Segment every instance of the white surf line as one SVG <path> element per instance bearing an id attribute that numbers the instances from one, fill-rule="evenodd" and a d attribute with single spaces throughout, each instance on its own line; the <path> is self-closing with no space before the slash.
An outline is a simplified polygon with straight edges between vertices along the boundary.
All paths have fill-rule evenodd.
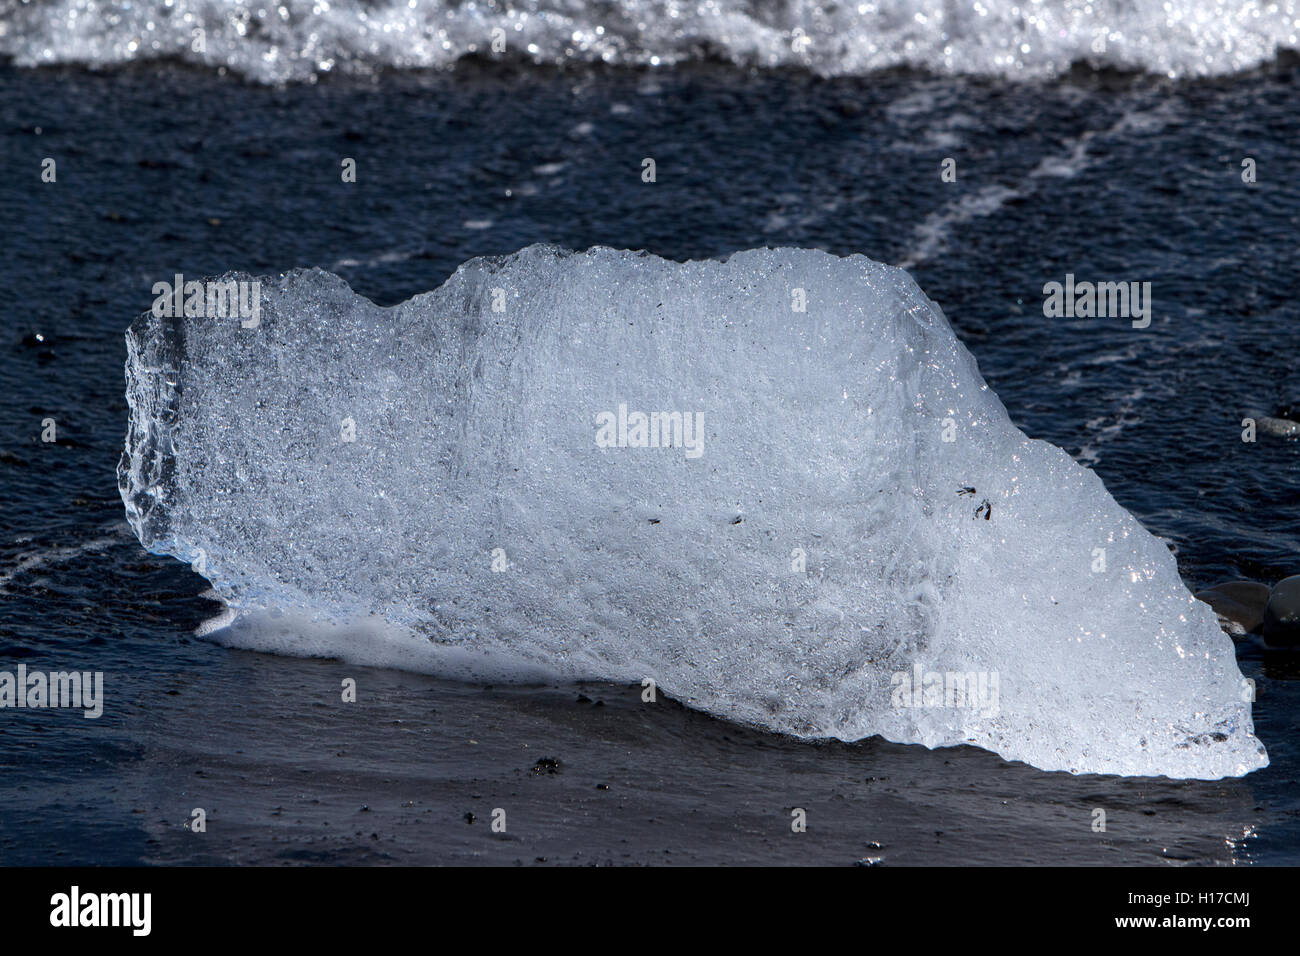
<path id="1" fill-rule="evenodd" d="M 1023 191 L 999 185 L 992 185 L 983 188 L 973 195 L 963 196 L 940 212 L 931 214 L 915 231 L 916 241 L 911 250 L 899 264 L 902 268 L 910 270 L 918 264 L 931 258 L 945 246 L 953 227 L 976 218 L 986 217 L 997 211 L 1010 199 L 1026 195 Z"/>
<path id="2" fill-rule="evenodd" d="M 365 259 L 347 258 L 339 259 L 330 266 L 330 271 L 336 273 L 346 269 L 359 269 L 374 268 L 379 266 L 407 261 L 421 254 L 422 249 L 414 250 L 393 250 Z"/>
<path id="3" fill-rule="evenodd" d="M 1084 425 L 1089 437 L 1080 447 L 1078 454 L 1073 456 L 1078 463 L 1090 468 L 1099 463 L 1101 459 L 1099 448 L 1119 436 L 1126 426 L 1141 424 L 1143 418 L 1136 410 L 1138 404 L 1145 395 L 1145 390 L 1140 386 L 1133 391 L 1120 397 L 1118 409 L 1109 414 L 1092 419 Z"/>
<path id="4" fill-rule="evenodd" d="M 125 529 L 113 529 L 119 533 L 109 536 L 99 537 L 77 545 L 62 547 L 57 547 L 31 553 L 22 557 L 8 570 L 0 573 L 0 594 L 8 594 L 8 586 L 16 577 L 39 569 L 55 561 L 77 557 L 85 554 L 99 552 L 113 544 L 126 534 Z M 115 526 L 105 526 L 102 530 Z"/>
<path id="5" fill-rule="evenodd" d="M 914 243 L 898 264 L 906 270 L 932 258 L 945 247 L 955 227 L 979 218 L 984 218 L 998 212 L 1009 200 L 1027 197 L 1037 191 L 1040 181 L 1051 178 L 1072 178 L 1096 162 L 1089 154 L 1089 146 L 1096 139 L 1104 140 L 1132 132 L 1153 132 L 1163 128 L 1173 120 L 1172 111 L 1166 101 L 1151 109 L 1129 111 L 1106 130 L 1089 130 L 1066 142 L 1065 151 L 1044 158 L 1023 177 L 1024 184 L 1017 188 L 998 184 L 986 186 L 975 193 L 961 196 L 936 213 L 930 214 L 914 231 Z"/>

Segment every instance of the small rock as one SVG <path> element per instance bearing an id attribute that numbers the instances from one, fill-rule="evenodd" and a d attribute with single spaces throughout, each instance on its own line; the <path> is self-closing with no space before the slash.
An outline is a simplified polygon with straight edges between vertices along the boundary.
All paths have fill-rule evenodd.
<path id="1" fill-rule="evenodd" d="M 1300 423 L 1287 419 L 1267 417 L 1262 417 L 1256 420 L 1256 428 L 1259 433 L 1285 438 L 1300 437 Z"/>
<path id="2" fill-rule="evenodd" d="M 1234 636 L 1239 636 L 1259 630 L 1263 623 L 1265 610 L 1271 592 L 1267 585 L 1258 582 L 1242 581 L 1233 581 L 1218 584 L 1196 593 L 1195 597 L 1210 606 L 1218 616 L 1223 629 Z"/>
<path id="3" fill-rule="evenodd" d="M 1271 647 L 1294 647 L 1300 644 L 1300 575 L 1285 578 L 1273 588 L 1263 614 L 1263 634 L 1265 643 Z"/>

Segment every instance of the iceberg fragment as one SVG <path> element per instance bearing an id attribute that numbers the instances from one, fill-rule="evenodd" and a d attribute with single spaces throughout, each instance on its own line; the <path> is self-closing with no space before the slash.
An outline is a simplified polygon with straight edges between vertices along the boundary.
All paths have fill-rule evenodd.
<path id="1" fill-rule="evenodd" d="M 145 548 L 193 563 L 231 607 L 380 621 L 451 655 L 518 660 L 558 677 L 656 683 L 663 694 L 722 717 L 802 737 L 853 740 L 872 735 L 934 747 L 969 743 L 1047 770 L 1218 779 L 1266 766 L 1231 641 L 1182 584 L 1171 552 L 1113 500 L 1094 473 L 1015 427 L 940 311 L 903 271 L 865 259 L 792 249 L 743 251 L 726 260 L 679 263 L 600 247 L 581 254 L 535 245 L 507 258 L 470 260 L 437 290 L 382 309 L 319 269 L 261 280 L 261 322 L 249 329 L 236 318 L 141 315 L 127 333 L 130 424 L 118 477 L 129 521 Z"/>

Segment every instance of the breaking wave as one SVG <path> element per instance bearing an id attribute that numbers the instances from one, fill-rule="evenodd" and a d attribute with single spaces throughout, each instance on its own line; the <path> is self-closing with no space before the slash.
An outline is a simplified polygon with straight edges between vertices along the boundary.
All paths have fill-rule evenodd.
<path id="1" fill-rule="evenodd" d="M 101 67 L 141 60 L 172 58 L 232 72 L 260 82 L 310 81 L 329 73 L 370 73 L 380 69 L 447 68 L 468 55 L 520 59 L 540 64 L 593 63 L 657 66 L 716 58 L 745 67 L 797 67 L 825 76 L 858 75 L 900 66 L 942 73 L 1037 78 L 1054 76 L 1079 63 L 1181 77 L 1224 75 L 1249 70 L 1298 45 L 1300 11 L 1295 0 L 1273 3 L 1170 0 L 879 0 L 841 3 L 806 0 L 365 0 L 288 0 L 251 3 L 222 0 L 0 0 L 0 54 L 23 66 L 70 63 Z"/>

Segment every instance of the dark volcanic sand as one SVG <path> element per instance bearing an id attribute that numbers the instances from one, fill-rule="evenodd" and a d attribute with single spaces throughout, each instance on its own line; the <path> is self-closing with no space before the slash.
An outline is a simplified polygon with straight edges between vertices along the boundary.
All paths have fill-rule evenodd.
<path id="1" fill-rule="evenodd" d="M 482 689 L 423 676 L 235 651 L 192 634 L 213 609 L 188 567 L 145 554 L 126 530 L 113 476 L 125 426 L 122 332 L 161 278 L 322 265 L 385 305 L 433 287 L 471 255 L 510 253 L 534 241 L 647 249 L 674 258 L 720 255 L 758 245 L 806 245 L 904 263 L 945 311 L 1018 425 L 1093 466 L 1119 501 L 1173 546 L 1191 588 L 1238 576 L 1271 582 L 1300 570 L 1300 441 L 1240 442 L 1240 418 L 1300 403 L 1297 211 L 1300 207 L 1296 65 L 1293 60 L 1250 76 L 1193 84 L 1088 74 L 1034 87 L 892 74 L 825 83 L 803 75 L 703 67 L 670 74 L 465 68 L 453 76 L 402 75 L 274 90 L 179 67 L 0 72 L 0 217 L 10 241 L 0 263 L 0 389 L 0 667 L 104 670 L 108 703 L 98 722 L 69 711 L 0 714 L 0 863 L 275 862 L 856 863 L 1165 863 L 1300 862 L 1296 661 L 1241 646 L 1242 671 L 1257 680 L 1256 728 L 1273 765 L 1242 780 L 1187 783 L 1047 774 L 968 748 L 937 752 L 879 742 L 815 745 L 749 731 L 621 687 Z M 1121 321 L 1043 319 L 1041 287 L 1064 276 L 1153 281 L 1156 319 L 1140 339 Z M 957 155 L 959 183 L 939 183 L 939 161 Z M 359 183 L 340 185 L 341 157 L 358 158 Z M 1260 184 L 1240 184 L 1240 159 L 1257 158 Z M 206 834 L 184 829 L 194 806 L 209 811 Z M 58 158 L 58 184 L 39 182 L 42 157 Z M 60 443 L 39 443 L 43 417 L 59 421 Z M 360 702 L 340 703 L 342 677 L 359 680 Z M 640 182 L 640 160 L 657 157 L 659 183 Z M 808 809 L 808 832 L 790 833 L 790 808 Z M 507 834 L 490 832 L 492 808 L 507 810 Z M 1106 834 L 1090 829 L 1096 807 L 1109 815 Z M 539 758 L 559 760 L 558 773 L 532 771 Z"/>

